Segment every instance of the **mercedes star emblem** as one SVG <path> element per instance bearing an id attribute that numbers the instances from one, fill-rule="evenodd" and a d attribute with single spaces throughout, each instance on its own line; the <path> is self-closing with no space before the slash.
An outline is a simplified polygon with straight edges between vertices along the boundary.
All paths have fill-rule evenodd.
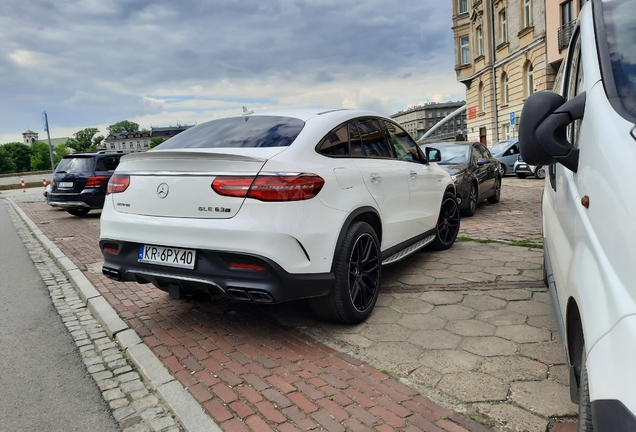
<path id="1" fill-rule="evenodd" d="M 158 186 L 157 191 L 157 195 L 162 199 L 166 198 L 169 193 L 169 187 L 166 183 L 162 183 Z"/>

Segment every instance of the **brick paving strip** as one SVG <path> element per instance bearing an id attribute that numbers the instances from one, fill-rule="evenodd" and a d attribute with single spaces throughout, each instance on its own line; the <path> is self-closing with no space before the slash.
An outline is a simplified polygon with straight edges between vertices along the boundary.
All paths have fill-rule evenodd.
<path id="1" fill-rule="evenodd" d="M 149 347 L 165 366 L 225 431 L 280 431 L 325 429 L 330 431 L 361 430 L 443 431 L 452 432 L 490 430 L 477 422 L 441 407 L 411 388 L 393 379 L 369 365 L 329 347 L 294 329 L 282 326 L 266 314 L 266 308 L 218 301 L 173 299 L 153 286 L 114 282 L 101 275 L 101 253 L 98 246 L 99 233 L 94 215 L 81 220 L 42 204 L 22 202 L 19 207 L 31 221 L 30 230 L 43 233 L 38 238 L 51 248 L 59 249 L 63 255 L 56 258 L 59 264 L 70 258 L 67 268 L 77 267 L 121 318 L 125 329 L 131 327 L 144 342 L 135 344 L 136 349 Z M 190 412 L 184 413 L 177 407 L 175 414 L 187 430 L 213 430 L 191 427 Z M 132 347 L 126 349 L 128 356 L 134 355 Z M 82 233 L 78 236 L 77 229 L 81 224 Z M 140 371 L 152 375 L 153 370 Z"/>

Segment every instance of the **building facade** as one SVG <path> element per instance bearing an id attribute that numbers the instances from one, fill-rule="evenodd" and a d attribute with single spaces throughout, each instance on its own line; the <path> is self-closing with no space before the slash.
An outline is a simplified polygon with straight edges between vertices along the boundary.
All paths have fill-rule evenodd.
<path id="1" fill-rule="evenodd" d="M 466 85 L 467 119 L 468 139 L 478 141 L 490 146 L 500 140 L 518 137 L 521 111 L 526 98 L 534 92 L 551 89 L 556 71 L 547 61 L 546 40 L 545 0 L 451 0 L 453 4 L 453 25 L 457 80 Z"/>
<path id="2" fill-rule="evenodd" d="M 413 138 L 417 140 L 423 136 L 424 134 L 448 115 L 457 109 L 465 105 L 465 101 L 438 103 L 433 102 L 407 108 L 389 116 L 403 127 Z M 459 114 L 442 126 L 434 136 L 456 136 L 460 131 L 466 135 L 466 112 Z"/>
<path id="3" fill-rule="evenodd" d="M 126 132 L 110 134 L 102 141 L 102 148 L 106 150 L 121 151 L 129 153 L 134 152 L 143 152 L 149 150 L 152 138 L 161 138 L 168 139 L 193 126 L 191 125 L 176 125 L 178 126 L 160 127 L 154 127 L 149 131 L 145 130 L 136 132 Z"/>
<path id="4" fill-rule="evenodd" d="M 587 0 L 546 0 L 546 33 L 547 55 L 547 62 L 556 70 L 558 70 L 567 51 L 570 40 L 581 8 Z"/>

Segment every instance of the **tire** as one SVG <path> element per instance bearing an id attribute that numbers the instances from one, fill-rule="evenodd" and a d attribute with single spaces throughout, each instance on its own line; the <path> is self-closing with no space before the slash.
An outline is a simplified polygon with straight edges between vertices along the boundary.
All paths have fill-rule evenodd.
<path id="1" fill-rule="evenodd" d="M 454 195 L 447 192 L 444 196 L 440 209 L 437 225 L 437 231 L 435 240 L 430 244 L 429 248 L 437 251 L 450 249 L 455 241 L 459 232 L 460 222 L 460 214 L 456 199 Z"/>
<path id="2" fill-rule="evenodd" d="M 525 179 L 527 176 L 527 174 L 523 173 L 516 173 L 517 178 L 521 179 Z"/>
<path id="3" fill-rule="evenodd" d="M 473 181 L 470 186 L 470 190 L 468 196 L 468 207 L 463 211 L 463 215 L 469 217 L 473 216 L 475 214 L 477 205 L 478 193 L 477 185 Z"/>
<path id="4" fill-rule="evenodd" d="M 540 166 L 535 169 L 534 177 L 537 179 L 545 179 L 546 175 L 544 166 Z"/>
<path id="5" fill-rule="evenodd" d="M 69 214 L 80 217 L 86 216 L 89 213 L 90 209 L 80 208 L 78 209 L 68 209 L 66 210 Z"/>
<path id="6" fill-rule="evenodd" d="M 594 429 L 592 419 L 592 408 L 590 400 L 589 385 L 586 362 L 586 350 L 584 345 L 581 368 L 581 373 L 579 385 L 579 421 L 578 432 L 592 432 Z"/>
<path id="7" fill-rule="evenodd" d="M 502 181 L 501 177 L 495 179 L 495 191 L 494 195 L 493 195 L 488 198 L 488 202 L 492 204 L 496 204 L 500 201 L 501 187 Z"/>
<path id="8" fill-rule="evenodd" d="M 506 174 L 506 168 L 505 164 L 501 163 L 500 164 L 499 172 L 501 177 L 504 177 Z"/>
<path id="9" fill-rule="evenodd" d="M 334 270 L 335 280 L 334 287 L 328 295 L 309 300 L 311 308 L 317 316 L 327 320 L 353 324 L 362 322 L 370 315 L 376 303 L 380 291 L 381 269 L 380 243 L 376 234 L 372 227 L 364 222 L 354 222 L 347 231 L 341 248 L 335 252 L 334 263 Z"/>

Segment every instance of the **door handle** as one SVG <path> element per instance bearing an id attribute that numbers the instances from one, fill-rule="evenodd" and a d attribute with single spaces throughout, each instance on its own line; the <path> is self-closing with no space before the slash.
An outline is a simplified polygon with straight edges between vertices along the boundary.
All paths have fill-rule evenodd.
<path id="1" fill-rule="evenodd" d="M 412 169 L 409 173 L 410 177 L 412 178 L 416 178 L 418 174 L 416 171 L 412 171 Z"/>
<path id="2" fill-rule="evenodd" d="M 371 175 L 370 173 L 370 178 L 371 182 L 379 182 L 382 178 L 381 176 L 376 173 L 372 173 Z"/>

